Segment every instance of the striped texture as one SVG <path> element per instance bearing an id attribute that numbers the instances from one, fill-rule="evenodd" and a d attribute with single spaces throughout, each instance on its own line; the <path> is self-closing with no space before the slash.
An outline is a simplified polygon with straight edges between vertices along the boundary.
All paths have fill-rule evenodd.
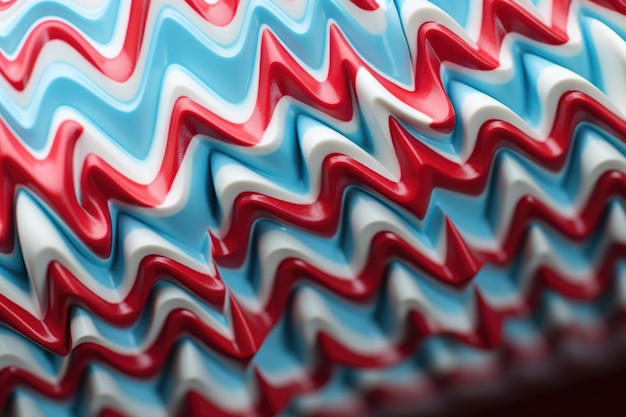
<path id="1" fill-rule="evenodd" d="M 405 399 L 430 398 L 461 381 L 497 380 L 513 368 L 551 356 L 570 340 L 606 340 L 622 326 L 626 302 L 626 6 L 621 0 L 299 0 L 151 0 L 37 0 L 0 2 L 0 409 L 21 416 L 126 415 L 355 415 Z"/>

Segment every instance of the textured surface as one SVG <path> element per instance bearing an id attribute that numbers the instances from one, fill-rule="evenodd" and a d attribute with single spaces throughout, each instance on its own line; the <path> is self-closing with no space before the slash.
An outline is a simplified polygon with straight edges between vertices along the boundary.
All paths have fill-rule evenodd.
<path id="1" fill-rule="evenodd" d="M 40 0 L 0 2 L 0 364 L 0 409 L 19 415 L 210 415 L 348 415 L 411 400 L 411 408 L 457 385 L 501 380 L 510 370 L 553 357 L 569 343 L 601 346 L 621 326 L 626 300 L 626 121 L 626 6 L 620 0 L 435 0 L 329 0 L 101 1 Z"/>

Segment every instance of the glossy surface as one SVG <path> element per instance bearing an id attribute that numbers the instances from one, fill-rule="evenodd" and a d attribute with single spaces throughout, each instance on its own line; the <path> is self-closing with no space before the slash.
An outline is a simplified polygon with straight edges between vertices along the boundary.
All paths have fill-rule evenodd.
<path id="1" fill-rule="evenodd" d="M 626 120 L 626 52 L 626 7 L 618 0 L 523 0 L 445 1 L 331 0 L 101 1 L 39 0 L 0 2 L 0 409 L 20 415 L 316 415 L 358 415 L 396 401 L 439 398 L 448 388 L 505 377 L 510 369 L 555 356 L 571 334 L 604 341 L 622 325 L 626 293 Z"/>

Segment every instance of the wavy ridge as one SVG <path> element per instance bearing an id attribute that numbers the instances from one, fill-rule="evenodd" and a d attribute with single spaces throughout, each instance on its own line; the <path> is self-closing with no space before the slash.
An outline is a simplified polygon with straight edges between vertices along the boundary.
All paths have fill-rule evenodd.
<path id="1" fill-rule="evenodd" d="M 94 362 L 104 363 L 133 378 L 152 379 L 164 369 L 186 373 L 192 381 L 175 402 L 221 413 L 272 415 L 284 409 L 297 397 L 328 385 L 334 367 L 386 368 L 412 354 L 418 344 L 437 334 L 451 334 L 465 344 L 489 350 L 503 345 L 503 323 L 533 310 L 547 288 L 566 297 L 588 302 L 606 293 L 623 255 L 626 218 L 620 202 L 624 180 L 624 110 L 614 98 L 620 83 L 602 70 L 602 58 L 613 55 L 618 66 L 623 38 L 608 10 L 624 13 L 621 2 L 572 3 L 559 0 L 542 13 L 508 0 L 483 1 L 474 36 L 435 7 L 404 4 L 395 11 L 385 2 L 345 2 L 338 6 L 365 28 L 367 22 L 402 25 L 414 66 L 389 75 L 361 54 L 350 25 L 327 23 L 322 65 L 312 69 L 275 29 L 260 27 L 247 101 L 237 106 L 209 97 L 215 93 L 205 82 L 167 65 L 157 95 L 159 101 L 148 158 L 137 160 L 127 143 L 119 144 L 103 127 L 89 120 L 89 107 L 83 114 L 71 104 L 44 127 L 52 132 L 43 149 L 33 149 L 26 124 L 0 123 L 0 161 L 3 171 L 0 244 L 3 273 L 0 313 L 5 324 L 52 352 L 58 373 L 44 374 L 24 363 L 0 368 L 2 409 L 18 386 L 58 399 L 74 396 L 85 374 L 101 394 L 82 413 L 100 413 L 116 394 L 110 373 L 92 370 Z M 13 89 L 10 100 L 22 103 L 36 81 L 32 77 L 48 43 L 62 41 L 71 51 L 68 66 L 88 75 L 131 86 L 136 72 L 149 72 L 147 49 L 160 47 L 146 38 L 149 18 L 160 7 L 132 2 L 119 55 L 107 56 L 72 24 L 50 18 L 33 26 L 11 58 L 0 55 L 0 73 Z M 170 365 L 168 359 L 188 334 L 200 342 L 192 358 L 214 350 L 234 363 L 225 373 L 244 368 L 257 391 L 238 393 L 250 408 L 230 410 L 206 389 L 207 375 L 193 373 L 197 358 Z M 218 25 L 243 40 L 246 13 L 279 13 L 256 4 L 188 2 L 207 22 L 187 31 L 199 39 Z M 291 342 L 306 371 L 291 378 L 266 370 L 263 353 L 272 347 L 272 333 L 296 323 Z M 526 77 L 525 103 L 539 103 L 540 117 L 485 96 L 508 72 Z M 370 350 L 359 347 L 358 327 L 337 311 L 358 311 L 363 304 L 378 310 L 389 321 L 372 331 L 383 333 Z M 407 279 L 394 276 L 393 262 L 401 262 L 449 291 L 429 305 Z M 440 195 L 462 194 L 489 224 L 485 236 L 454 220 L 457 214 Z M 560 64 L 578 46 L 599 67 L 577 72 Z M 303 182 L 294 188 L 270 167 L 287 154 Z M 187 213 L 200 213 L 201 233 L 175 229 Z M 494 277 L 508 277 L 515 288 L 511 293 L 501 294 Z M 459 317 L 438 310 L 447 302 L 461 305 Z M 143 409 L 121 393 L 122 411 Z M 385 304 L 377 294 L 386 284 L 395 298 Z M 514 37 L 531 50 L 515 58 Z M 589 123 L 595 126 L 596 138 L 578 138 Z M 206 191 L 204 203 L 192 191 L 194 180 Z M 73 83 L 101 95 L 91 82 Z M 566 264 L 573 259 L 584 267 L 574 272 Z M 325 249 L 329 241 L 340 249 L 338 256 Z M 413 82 L 400 81 L 402 73 L 412 73 Z M 207 168 L 199 169 L 197 161 L 206 155 Z M 495 74 L 493 82 L 481 83 L 486 74 Z M 467 108 L 468 97 L 476 99 L 474 108 Z M 576 14 L 596 12 L 593 18 Z"/>

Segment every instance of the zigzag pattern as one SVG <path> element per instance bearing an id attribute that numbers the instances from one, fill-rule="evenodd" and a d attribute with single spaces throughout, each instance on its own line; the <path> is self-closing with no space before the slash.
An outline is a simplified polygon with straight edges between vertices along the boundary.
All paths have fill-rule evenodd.
<path id="1" fill-rule="evenodd" d="M 86 6 L 70 0 L 0 2 L 0 321 L 0 410 L 17 415 L 173 415 L 350 415 L 397 400 L 438 393 L 443 376 L 500 377 L 513 363 L 546 356 L 571 332 L 609 337 L 621 327 L 626 299 L 623 258 L 626 254 L 626 85 L 618 69 L 626 69 L 626 6 L 619 0 L 491 0 L 462 2 L 391 0 L 234 1 L 104 0 Z"/>

